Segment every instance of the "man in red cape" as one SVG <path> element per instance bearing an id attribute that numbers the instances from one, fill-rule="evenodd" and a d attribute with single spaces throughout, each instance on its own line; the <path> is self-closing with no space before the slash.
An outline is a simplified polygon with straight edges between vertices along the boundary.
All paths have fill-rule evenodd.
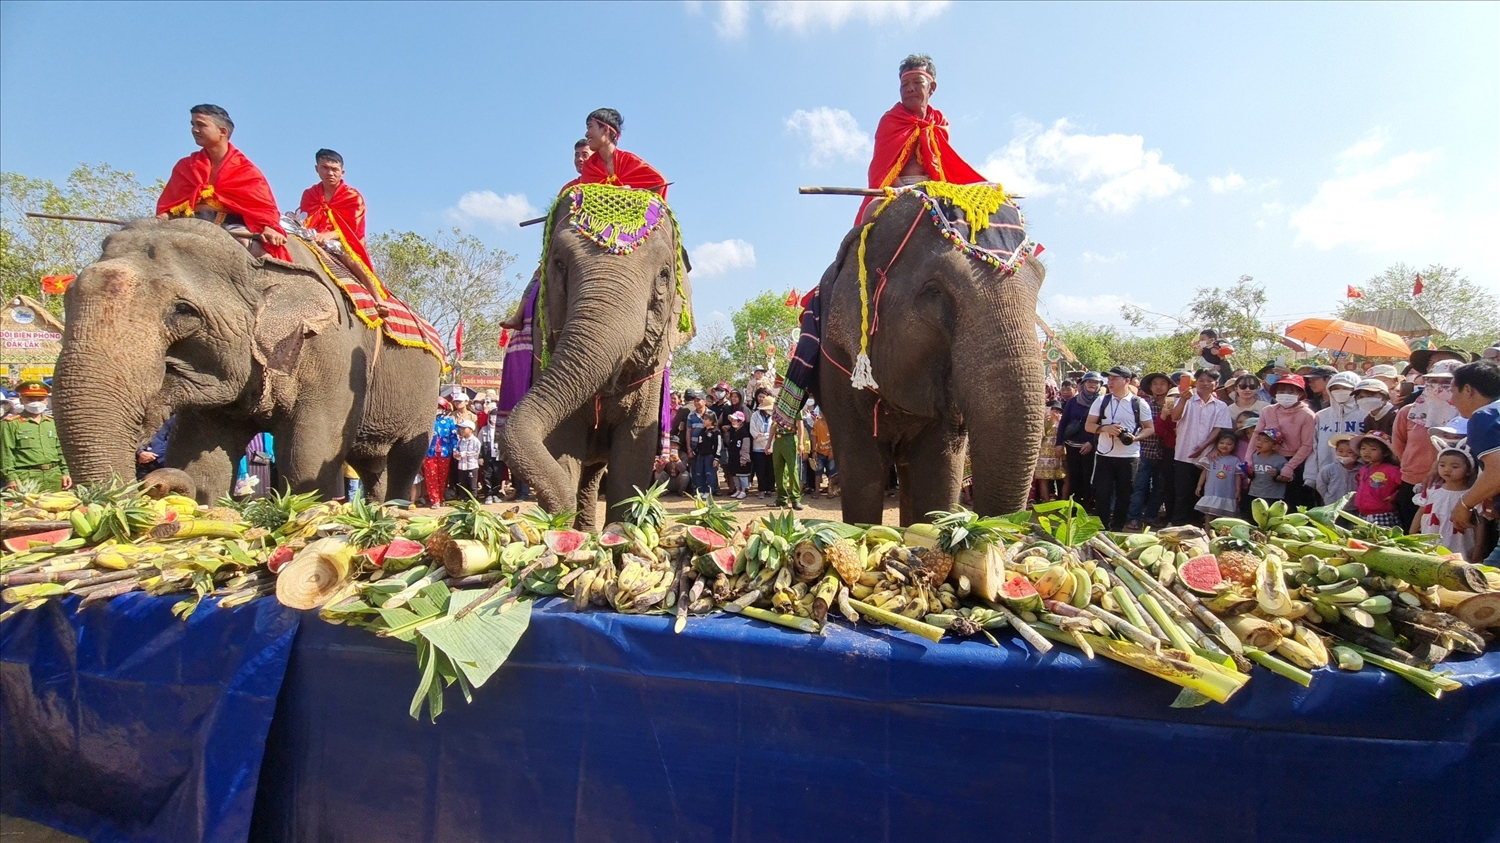
<path id="1" fill-rule="evenodd" d="M 362 194 L 344 180 L 344 162 L 341 155 L 334 150 L 323 148 L 315 153 L 315 167 L 320 182 L 304 191 L 299 202 L 299 212 L 306 215 L 305 226 L 317 233 L 316 240 L 322 245 L 334 240 L 342 244 L 343 254 L 352 260 L 369 281 L 368 287 L 378 303 L 388 295 L 376 277 L 365 241 L 366 225 L 366 204 Z"/>
<path id="2" fill-rule="evenodd" d="M 938 181 L 960 184 L 986 182 L 986 178 L 960 157 L 950 145 L 948 121 L 939 110 L 930 106 L 929 101 L 936 89 L 935 64 L 925 53 L 907 56 L 899 66 L 901 101 L 883 115 L 876 129 L 874 154 L 868 173 L 868 187 L 875 188 L 907 186 L 925 181 Z M 855 223 L 868 222 L 866 210 L 878 197 L 867 197 L 860 207 Z"/>
<path id="3" fill-rule="evenodd" d="M 260 236 L 259 247 L 266 255 L 287 261 L 292 259 L 285 246 L 286 236 L 280 224 L 280 213 L 269 185 L 262 172 L 229 141 L 234 125 L 227 112 L 217 105 L 201 104 L 191 108 L 191 129 L 195 141 L 201 149 L 177 162 L 158 202 L 158 218 L 195 216 L 228 228 L 241 227 Z"/>
<path id="4" fill-rule="evenodd" d="M 623 127 L 623 118 L 616 109 L 600 108 L 591 113 L 586 120 L 585 140 L 593 153 L 583 162 L 579 177 L 564 186 L 563 191 L 577 184 L 600 183 L 642 189 L 653 189 L 664 198 L 667 192 L 665 176 L 638 156 L 618 148 L 617 143 Z"/>

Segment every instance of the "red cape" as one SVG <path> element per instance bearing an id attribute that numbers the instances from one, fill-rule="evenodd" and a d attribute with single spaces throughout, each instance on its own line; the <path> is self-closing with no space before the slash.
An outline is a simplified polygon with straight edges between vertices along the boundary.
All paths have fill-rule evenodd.
<path id="1" fill-rule="evenodd" d="M 641 189 L 655 189 L 664 199 L 667 192 L 666 179 L 662 174 L 639 157 L 624 150 L 616 149 L 613 160 L 615 171 L 614 176 L 608 175 L 601 155 L 595 154 L 588 158 L 579 177 L 565 185 L 564 190 L 579 183 L 601 183 Z"/>
<path id="2" fill-rule="evenodd" d="M 366 205 L 361 193 L 344 182 L 340 182 L 331 200 L 327 200 L 321 182 L 309 188 L 300 196 L 299 211 L 307 215 L 306 226 L 315 231 L 331 231 L 336 232 L 347 253 L 354 256 L 371 277 L 375 276 L 365 242 L 366 220 Z"/>
<path id="3" fill-rule="evenodd" d="M 206 152 L 199 150 L 177 162 L 158 202 L 156 213 L 190 217 L 199 201 L 212 198 L 227 211 L 240 215 L 249 229 L 256 234 L 269 227 L 285 235 L 280 223 L 280 213 L 268 182 L 262 172 L 241 152 L 230 143 L 227 155 L 215 179 L 210 181 L 212 164 Z M 285 247 L 261 243 L 267 255 L 290 262 L 291 256 Z"/>
<path id="4" fill-rule="evenodd" d="M 868 188 L 883 188 L 893 185 L 914 152 L 932 180 L 960 184 L 969 184 L 987 181 L 985 177 L 966 162 L 951 148 L 948 121 L 938 109 L 929 107 L 927 119 L 919 118 L 899 102 L 881 117 L 875 133 L 874 153 L 868 174 Z M 876 197 L 866 197 L 856 216 L 856 224 L 862 218 L 865 208 Z"/>

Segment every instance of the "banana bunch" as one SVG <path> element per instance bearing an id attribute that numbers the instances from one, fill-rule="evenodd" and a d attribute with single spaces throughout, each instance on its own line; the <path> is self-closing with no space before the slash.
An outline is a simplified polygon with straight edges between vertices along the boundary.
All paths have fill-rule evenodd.
<path id="1" fill-rule="evenodd" d="M 955 637 L 967 637 L 982 634 L 993 644 L 998 646 L 998 642 L 989 631 L 1005 627 L 1009 623 L 1001 612 L 982 607 L 964 607 L 954 610 L 925 615 L 925 622 L 943 629 Z"/>
<path id="2" fill-rule="evenodd" d="M 656 567 L 653 560 L 646 559 L 627 552 L 623 557 L 625 561 L 613 582 L 607 585 L 605 593 L 609 604 L 620 613 L 635 614 L 675 605 L 675 593 L 672 588 L 676 578 L 674 571 L 669 568 L 663 569 Z M 674 597 L 668 602 L 669 595 Z"/>
<path id="3" fill-rule="evenodd" d="M 127 543 L 150 530 L 161 521 L 161 515 L 147 498 L 139 497 L 111 504 L 90 503 L 72 510 L 67 514 L 75 539 L 81 539 L 90 544 L 100 544 L 111 541 Z"/>
<path id="4" fill-rule="evenodd" d="M 1251 510 L 1254 526 L 1267 535 L 1302 542 L 1319 541 L 1325 538 L 1324 532 L 1318 528 L 1307 513 L 1290 511 L 1285 501 L 1281 500 L 1270 503 L 1258 498 L 1252 500 Z M 1237 519 L 1226 519 L 1220 518 L 1210 524 L 1216 529 L 1224 529 L 1219 522 L 1228 522 L 1230 528 L 1246 523 Z"/>
<path id="5" fill-rule="evenodd" d="M 1335 566 L 1316 556 L 1310 554 L 1302 557 L 1299 567 L 1288 574 L 1289 581 L 1298 587 L 1299 596 L 1309 604 L 1311 611 L 1323 623 L 1333 623 L 1343 621 L 1384 634 L 1381 629 L 1394 633 L 1384 616 L 1389 614 L 1399 601 L 1412 609 L 1422 609 L 1422 602 L 1417 595 L 1405 590 L 1396 592 L 1396 601 L 1386 594 L 1372 594 L 1363 584 L 1369 581 L 1370 572 L 1367 566 L 1356 561 Z"/>
<path id="6" fill-rule="evenodd" d="M 25 496 L 25 502 L 29 507 L 50 513 L 57 514 L 69 512 L 80 505 L 80 499 L 72 492 L 53 492 Z"/>
<path id="7" fill-rule="evenodd" d="M 1107 572 L 1099 568 L 1093 560 L 1081 561 L 1076 555 L 1048 542 L 1039 542 L 1014 556 L 1010 567 L 1031 581 L 1041 599 L 1065 602 L 1077 608 L 1082 608 L 1107 597 L 1111 585 Z M 1137 541 L 1137 549 L 1144 553 L 1147 549 L 1162 555 L 1171 553 L 1150 539 L 1148 544 Z"/>
<path id="8" fill-rule="evenodd" d="M 613 560 L 607 556 L 598 560 L 593 567 L 584 569 L 582 573 L 571 582 L 571 591 L 575 608 L 581 610 L 589 605 L 604 606 L 609 604 L 609 595 L 614 586 L 617 574 Z"/>
<path id="9" fill-rule="evenodd" d="M 754 577 L 762 571 L 776 572 L 780 569 L 791 549 L 792 544 L 786 537 L 777 535 L 770 528 L 763 527 L 757 531 L 753 532 L 740 552 L 744 559 L 745 567 Z"/>
<path id="10" fill-rule="evenodd" d="M 865 571 L 857 582 L 850 587 L 850 596 L 875 607 L 914 619 L 920 619 L 929 614 L 956 611 L 960 605 L 957 587 L 951 582 L 943 582 L 935 586 L 926 578 L 915 574 L 913 568 L 921 563 L 909 547 L 892 547 L 872 568 Z"/>

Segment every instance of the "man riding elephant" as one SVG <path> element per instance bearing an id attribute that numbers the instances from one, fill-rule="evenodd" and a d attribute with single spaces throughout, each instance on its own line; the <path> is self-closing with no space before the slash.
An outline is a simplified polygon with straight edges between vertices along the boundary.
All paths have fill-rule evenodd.
<path id="1" fill-rule="evenodd" d="M 193 217 L 207 220 L 226 229 L 247 231 L 260 241 L 246 243 L 256 252 L 287 261 L 292 259 L 286 248 L 286 235 L 280 224 L 280 212 L 267 180 L 259 169 L 229 141 L 235 126 L 227 111 L 216 105 L 200 104 L 190 109 L 192 135 L 200 150 L 178 161 L 158 201 L 158 218 Z"/>
<path id="2" fill-rule="evenodd" d="M 868 188 L 904 187 L 927 181 L 971 184 L 987 181 L 980 173 L 961 158 L 950 145 L 948 121 L 940 111 L 928 104 L 937 87 L 935 63 L 927 54 L 912 54 L 900 63 L 900 101 L 882 116 L 875 132 L 874 152 L 868 173 Z M 883 200 L 868 196 L 862 204 L 856 218 L 858 224 L 868 223 Z"/>

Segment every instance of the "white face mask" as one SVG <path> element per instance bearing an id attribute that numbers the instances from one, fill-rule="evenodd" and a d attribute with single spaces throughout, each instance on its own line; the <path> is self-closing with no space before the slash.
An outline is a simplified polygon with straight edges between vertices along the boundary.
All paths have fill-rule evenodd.
<path id="1" fill-rule="evenodd" d="M 26 413 L 33 415 L 39 415 L 43 414 L 47 411 L 48 405 L 46 401 L 32 401 L 24 403 L 23 408 Z"/>
<path id="2" fill-rule="evenodd" d="M 1301 397 L 1293 393 L 1282 392 L 1275 396 L 1275 402 L 1282 407 L 1290 407 L 1296 405 Z"/>
<path id="3" fill-rule="evenodd" d="M 1339 463 L 1346 468 L 1352 466 L 1356 461 L 1356 457 L 1350 456 L 1337 456 L 1336 458 Z"/>
<path id="4" fill-rule="evenodd" d="M 1352 395 L 1352 390 L 1340 388 L 1329 389 L 1329 395 L 1334 402 L 1342 405 L 1348 403 Z"/>
<path id="5" fill-rule="evenodd" d="M 1363 412 L 1370 413 L 1379 409 L 1386 403 L 1384 398 L 1375 396 L 1358 398 L 1356 402 L 1358 408 Z"/>

